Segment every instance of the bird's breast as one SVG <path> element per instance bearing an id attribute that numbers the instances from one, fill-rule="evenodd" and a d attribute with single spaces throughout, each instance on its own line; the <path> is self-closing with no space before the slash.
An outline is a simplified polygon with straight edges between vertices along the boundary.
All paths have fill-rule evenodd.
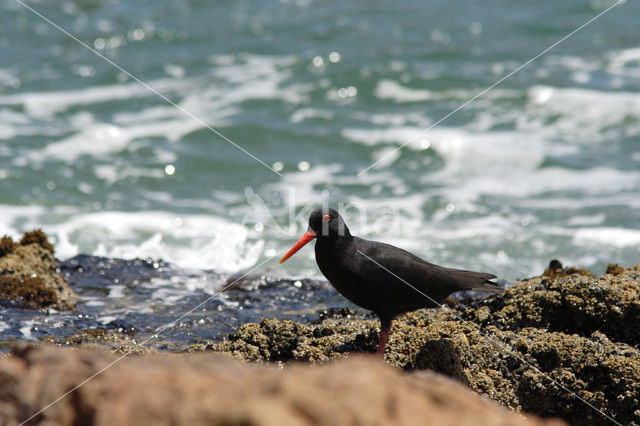
<path id="1" fill-rule="evenodd" d="M 374 292 L 370 290 L 371 283 L 359 271 L 361 260 L 356 250 L 346 244 L 342 245 L 331 245 L 318 241 L 316 244 L 316 261 L 321 272 L 338 292 L 355 304 L 366 309 L 378 311 L 378 304 Z"/>

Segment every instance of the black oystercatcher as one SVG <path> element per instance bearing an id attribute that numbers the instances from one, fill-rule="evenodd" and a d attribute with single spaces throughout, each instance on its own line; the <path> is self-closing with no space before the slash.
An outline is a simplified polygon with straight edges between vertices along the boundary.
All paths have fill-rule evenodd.
<path id="1" fill-rule="evenodd" d="M 482 291 L 495 292 L 500 290 L 496 283 L 489 280 L 497 277 L 492 274 L 447 268 L 430 263 L 402 249 L 386 244 L 352 236 L 340 215 L 333 209 L 318 209 L 311 213 L 308 230 L 280 261 L 281 264 L 313 239 L 317 239 L 315 247 L 316 261 L 321 271 L 338 292 L 357 305 L 376 313 L 381 323 L 380 339 L 377 354 L 382 357 L 390 333 L 393 318 L 400 314 L 422 308 L 438 307 L 450 294 L 458 291 L 474 289 Z"/>

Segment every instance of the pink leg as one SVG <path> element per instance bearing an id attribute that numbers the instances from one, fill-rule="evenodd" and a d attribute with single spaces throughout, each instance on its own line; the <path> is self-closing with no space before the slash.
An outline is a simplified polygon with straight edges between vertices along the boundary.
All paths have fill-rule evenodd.
<path id="1" fill-rule="evenodd" d="M 389 321 L 381 321 L 381 328 L 380 333 L 379 344 L 378 349 L 376 353 L 377 356 L 384 357 L 384 353 L 385 347 L 389 337 L 391 331 L 392 321 L 388 320 Z"/>

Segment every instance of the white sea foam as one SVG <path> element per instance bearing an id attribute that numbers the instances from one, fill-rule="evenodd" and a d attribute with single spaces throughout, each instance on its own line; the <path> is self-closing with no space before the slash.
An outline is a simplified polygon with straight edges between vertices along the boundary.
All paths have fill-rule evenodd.
<path id="1" fill-rule="evenodd" d="M 34 340 L 35 338 L 32 333 L 32 331 L 33 327 L 38 325 L 40 321 L 34 320 L 27 320 L 22 322 L 22 325 L 19 330 L 22 334 L 22 338 L 26 340 Z"/>
<path id="2" fill-rule="evenodd" d="M 176 287 L 170 288 L 166 288 L 161 288 L 156 290 L 152 295 L 152 299 L 162 301 L 163 304 L 167 304 L 169 305 L 173 304 L 177 302 L 184 297 L 190 293 L 183 290 L 181 291 L 176 291 Z"/>
<path id="3" fill-rule="evenodd" d="M 613 75 L 635 78 L 640 77 L 640 47 L 635 47 L 611 52 L 610 51 L 606 68 L 607 72 Z"/>
<path id="4" fill-rule="evenodd" d="M 376 146 L 384 143 L 393 146 L 401 146 L 405 149 L 420 151 L 424 150 L 423 140 L 428 140 L 427 147 L 443 157 L 445 170 L 439 174 L 465 176 L 489 173 L 493 171 L 507 174 L 520 169 L 532 170 L 537 169 L 547 155 L 565 155 L 575 153 L 577 148 L 560 144 L 555 144 L 534 136 L 520 134 L 516 132 L 491 132 L 477 133 L 470 130 L 440 126 L 420 135 L 422 129 L 415 127 L 399 127 L 384 129 L 344 129 L 342 135 L 346 138 L 353 141 Z M 380 153 L 374 153 L 373 159 L 381 157 Z"/>
<path id="5" fill-rule="evenodd" d="M 120 181 L 130 178 L 148 177 L 153 178 L 162 178 L 166 176 L 160 168 L 153 169 L 134 167 L 125 167 L 120 165 L 110 164 L 101 165 L 95 166 L 93 171 L 96 177 L 105 181 L 109 184 L 113 184 Z M 153 191 L 146 191 L 145 194 L 152 195 Z"/>
<path id="6" fill-rule="evenodd" d="M 574 240 L 576 244 L 590 243 L 601 244 L 617 247 L 636 247 L 640 246 L 640 231 L 636 229 L 605 227 L 592 227 L 579 229 L 574 231 Z"/>
<path id="7" fill-rule="evenodd" d="M 389 143 L 393 142 L 397 144 L 404 144 L 417 138 L 424 129 L 416 126 L 403 126 L 378 129 L 370 129 L 348 128 L 342 130 L 341 134 L 344 138 L 370 146 L 374 146 L 383 143 Z M 411 149 L 421 149 L 415 144 L 407 144 L 404 148 Z"/>
<path id="8" fill-rule="evenodd" d="M 163 259 L 180 267 L 234 272 L 254 265 L 262 253 L 263 241 L 249 239 L 249 231 L 243 226 L 212 215 L 185 215 L 162 212 L 113 212 L 83 213 L 70 208 L 51 211 L 38 207 L 0 206 L 0 212 L 4 219 L 0 224 L 0 233 L 19 238 L 18 229 L 30 229 L 37 226 L 42 227 L 56 242 L 56 256 L 64 259 L 81 253 L 129 259 L 136 258 L 146 258 Z M 51 216 L 56 218 L 52 224 Z"/>
<path id="9" fill-rule="evenodd" d="M 606 214 L 602 213 L 596 215 L 584 216 L 575 216 L 571 217 L 567 223 L 567 225 L 572 226 L 590 226 L 599 225 L 603 223 L 606 219 Z"/>
<path id="10" fill-rule="evenodd" d="M 73 106 L 85 105 L 84 106 L 100 103 L 144 97 L 156 97 L 157 95 L 147 88 L 136 82 L 111 85 L 97 86 L 74 90 L 39 92 L 28 92 L 6 95 L 0 95 L 0 105 L 15 106 L 23 106 L 32 117 L 43 118 L 48 118 Z M 164 94 L 168 94 L 186 90 L 187 86 L 186 80 L 168 79 L 162 79 L 149 82 L 150 86 Z"/>
<path id="11" fill-rule="evenodd" d="M 426 89 L 412 88 L 404 86 L 394 80 L 386 79 L 382 79 L 377 83 L 374 93 L 378 98 L 386 100 L 391 100 L 402 103 L 409 102 L 442 101 L 440 100 L 460 100 L 465 102 L 477 96 L 482 90 L 451 89 L 440 91 L 435 91 Z M 517 90 L 497 88 L 486 93 L 475 102 L 482 102 L 486 99 L 497 99 L 514 98 L 520 95 Z"/>
<path id="12" fill-rule="evenodd" d="M 331 120 L 335 115 L 333 111 L 313 108 L 300 108 L 291 115 L 290 119 L 292 123 L 299 123 L 305 120 L 311 119 L 318 118 L 326 120 Z"/>
<path id="13" fill-rule="evenodd" d="M 182 120 L 163 121 L 125 127 L 102 123 L 98 123 L 88 126 L 71 136 L 50 144 L 41 151 L 33 151 L 29 154 L 32 160 L 40 162 L 55 158 L 72 163 L 79 157 L 83 155 L 88 155 L 98 158 L 102 158 L 106 155 L 113 154 L 132 149 L 131 141 L 138 139 L 153 137 L 164 137 L 171 141 L 176 141 L 186 134 L 202 127 L 197 121 L 189 119 L 180 119 Z"/>
<path id="14" fill-rule="evenodd" d="M 124 291 L 126 287 L 123 285 L 111 285 L 109 288 L 109 297 L 112 298 L 121 298 L 125 296 Z"/>
<path id="15" fill-rule="evenodd" d="M 97 317 L 96 320 L 97 321 L 104 325 L 105 325 L 117 319 L 119 319 L 115 316 L 103 316 L 101 317 Z"/>
<path id="16" fill-rule="evenodd" d="M 377 97 L 381 99 L 390 99 L 399 102 L 414 102 L 430 100 L 437 96 L 432 91 L 421 89 L 409 89 L 392 80 L 384 79 L 378 82 L 374 92 Z"/>
<path id="17" fill-rule="evenodd" d="M 460 199 L 473 200 L 485 195 L 514 197 L 524 199 L 535 196 L 572 191 L 589 196 L 596 196 L 600 194 L 607 194 L 614 190 L 624 191 L 636 188 L 640 185 L 640 172 L 627 172 L 606 168 L 599 168 L 581 171 L 571 170 L 555 167 L 548 167 L 535 172 L 523 171 L 507 175 L 498 173 L 488 174 L 474 178 L 473 181 L 462 179 L 455 181 L 455 185 L 443 189 L 442 193 L 451 199 Z M 577 203 L 582 201 L 573 201 Z"/>
<path id="18" fill-rule="evenodd" d="M 184 268 L 211 269 L 223 271 L 236 271 L 253 265 L 257 260 L 262 248 L 262 241 L 252 242 L 247 241 L 248 232 L 245 228 L 214 216 L 192 215 L 181 215 L 158 212 L 127 213 L 123 212 L 110 212 L 76 216 L 65 223 L 51 228 L 54 234 L 65 240 L 76 239 L 79 251 L 98 255 L 130 259 L 137 257 L 161 258 Z"/>
<path id="19" fill-rule="evenodd" d="M 555 88 L 547 86 L 535 86 L 528 90 L 529 105 L 526 112 L 518 122 L 520 129 L 556 137 L 562 137 L 574 144 L 608 141 L 623 136 L 627 137 L 640 134 L 640 94 L 635 92 L 605 91 L 577 88 Z M 546 123 L 553 119 L 552 126 Z"/>

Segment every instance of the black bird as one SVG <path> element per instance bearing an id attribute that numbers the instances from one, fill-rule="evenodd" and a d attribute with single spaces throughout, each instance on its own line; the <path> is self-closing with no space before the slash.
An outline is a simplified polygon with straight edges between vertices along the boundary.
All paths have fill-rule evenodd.
<path id="1" fill-rule="evenodd" d="M 313 239 L 317 239 L 315 250 L 316 261 L 322 273 L 338 292 L 355 304 L 376 313 L 381 323 L 380 339 L 377 354 L 382 357 L 391 330 L 392 320 L 400 314 L 422 308 L 436 308 L 451 294 L 458 291 L 472 289 L 494 293 L 500 290 L 496 283 L 490 280 L 497 277 L 492 274 L 447 268 L 430 263 L 404 250 L 388 244 L 366 240 L 352 235 L 338 212 L 332 209 L 317 209 L 310 214 L 308 230 L 280 261 L 281 264 Z"/>

